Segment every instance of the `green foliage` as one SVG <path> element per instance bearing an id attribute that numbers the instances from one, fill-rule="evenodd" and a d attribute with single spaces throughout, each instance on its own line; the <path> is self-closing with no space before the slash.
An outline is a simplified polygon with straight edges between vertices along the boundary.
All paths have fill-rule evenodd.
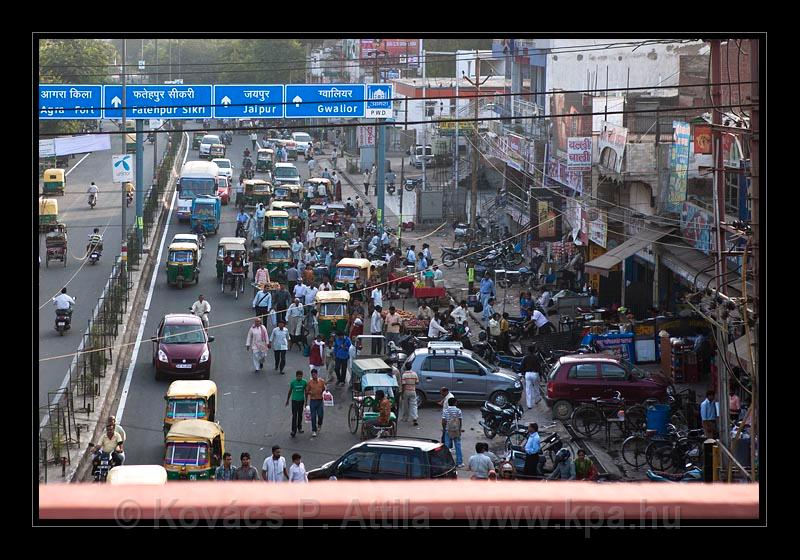
<path id="1" fill-rule="evenodd" d="M 95 39 L 66 39 L 60 40 L 44 39 L 39 42 L 40 83 L 92 84 L 109 82 L 109 68 L 113 64 L 116 50 L 112 44 L 106 41 Z"/>
<path id="2" fill-rule="evenodd" d="M 457 50 L 468 50 L 472 49 L 485 50 L 490 50 L 492 46 L 492 39 L 487 38 L 483 39 L 425 39 L 424 45 L 425 51 L 453 52 Z M 456 66 L 455 57 L 445 57 L 440 55 L 429 55 L 426 73 L 427 77 L 450 77 L 455 76 Z M 438 62 L 429 62 L 433 59 L 438 59 Z"/>

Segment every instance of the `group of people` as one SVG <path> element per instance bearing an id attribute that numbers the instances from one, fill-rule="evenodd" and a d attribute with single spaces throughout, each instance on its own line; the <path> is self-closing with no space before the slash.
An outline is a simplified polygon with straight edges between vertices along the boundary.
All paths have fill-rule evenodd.
<path id="1" fill-rule="evenodd" d="M 285 482 L 302 483 L 308 482 L 305 466 L 299 453 L 292 454 L 292 463 L 287 467 L 286 458 L 282 456 L 282 449 L 277 445 L 273 445 L 271 455 L 265 458 L 260 473 L 251 463 L 251 458 L 249 452 L 242 452 L 240 456 L 240 466 L 233 465 L 232 453 L 224 452 L 222 459 L 222 463 L 216 470 L 214 478 L 218 481 L 245 480 L 262 481 L 273 483 Z"/>

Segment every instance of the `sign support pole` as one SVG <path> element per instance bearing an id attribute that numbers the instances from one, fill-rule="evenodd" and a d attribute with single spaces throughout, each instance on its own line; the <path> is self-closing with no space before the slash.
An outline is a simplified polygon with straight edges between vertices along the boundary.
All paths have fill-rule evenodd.
<path id="1" fill-rule="evenodd" d="M 143 247 L 143 201 L 144 185 L 143 152 L 144 148 L 143 143 L 143 137 L 144 121 L 141 119 L 136 119 L 136 157 L 135 161 L 136 169 L 136 175 L 135 182 L 136 188 L 135 192 L 136 212 L 136 228 L 139 246 Z"/>
<path id="2" fill-rule="evenodd" d="M 126 46 L 126 39 L 123 39 L 122 48 L 122 120 L 122 133 L 121 137 L 123 154 L 127 153 L 126 106 L 126 57 L 127 53 Z M 121 229 L 120 233 L 121 237 L 121 252 L 123 264 L 123 270 L 126 270 L 127 264 L 126 209 L 126 201 L 125 182 L 121 183 Z"/>

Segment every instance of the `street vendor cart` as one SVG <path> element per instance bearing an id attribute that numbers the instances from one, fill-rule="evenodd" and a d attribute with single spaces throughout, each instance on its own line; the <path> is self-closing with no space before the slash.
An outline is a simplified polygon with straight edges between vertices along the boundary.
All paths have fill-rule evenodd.
<path id="1" fill-rule="evenodd" d="M 49 267 L 49 260 L 61 261 L 65 268 L 67 263 L 67 231 L 66 224 L 56 223 L 49 226 L 49 230 L 46 235 L 46 267 Z"/>

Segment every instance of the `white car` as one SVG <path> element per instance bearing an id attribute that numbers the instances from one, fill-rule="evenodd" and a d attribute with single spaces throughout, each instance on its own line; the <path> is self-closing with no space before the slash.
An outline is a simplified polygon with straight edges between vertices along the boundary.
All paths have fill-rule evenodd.
<path id="1" fill-rule="evenodd" d="M 298 155 L 301 153 L 305 155 L 309 147 L 312 145 L 313 141 L 312 137 L 308 133 L 302 132 L 293 132 L 292 135 L 292 139 L 295 141 Z"/>
<path id="2" fill-rule="evenodd" d="M 233 167 L 231 163 L 230 159 L 220 158 L 216 158 L 211 160 L 218 165 L 221 176 L 225 176 L 232 179 L 233 173 Z"/>
<path id="3" fill-rule="evenodd" d="M 199 152 L 199 156 L 201 159 L 205 158 L 209 158 L 210 153 L 210 149 L 213 144 L 221 144 L 220 136 L 214 135 L 205 135 L 201 141 Z"/>
<path id="4" fill-rule="evenodd" d="M 276 163 L 273 172 L 273 185 L 282 185 L 289 186 L 293 185 L 300 186 L 300 175 L 298 170 L 294 164 L 280 162 L 282 163 Z"/>

